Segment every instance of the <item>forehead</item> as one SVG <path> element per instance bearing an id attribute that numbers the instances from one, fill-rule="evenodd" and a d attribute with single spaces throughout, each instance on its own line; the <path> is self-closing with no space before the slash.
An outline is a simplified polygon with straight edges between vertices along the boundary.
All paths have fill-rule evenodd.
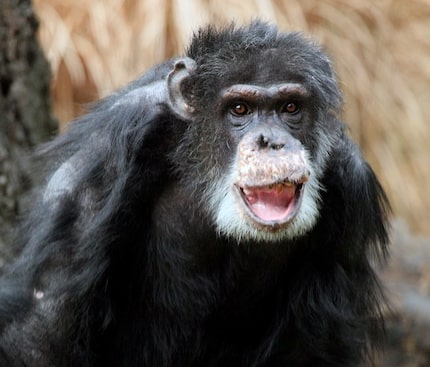
<path id="1" fill-rule="evenodd" d="M 266 86 L 275 84 L 296 83 L 302 83 L 306 78 L 306 74 L 309 74 L 305 63 L 300 62 L 300 56 L 288 52 L 288 50 L 276 49 L 269 49 L 249 54 L 246 57 L 234 59 L 230 62 L 226 62 L 222 77 L 236 84 L 252 84 Z"/>

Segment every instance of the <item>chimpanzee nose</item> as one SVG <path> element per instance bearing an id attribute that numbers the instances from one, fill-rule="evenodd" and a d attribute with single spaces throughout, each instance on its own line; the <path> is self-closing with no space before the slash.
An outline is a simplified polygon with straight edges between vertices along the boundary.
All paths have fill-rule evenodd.
<path id="1" fill-rule="evenodd" d="M 273 136 L 273 134 L 262 134 L 258 137 L 257 142 L 257 144 L 260 149 L 265 149 L 267 148 L 271 150 L 279 150 L 285 147 L 285 143 L 282 139 L 282 136 L 278 137 Z"/>
<path id="2" fill-rule="evenodd" d="M 287 151 L 297 151 L 301 150 L 301 143 L 295 138 L 282 126 L 266 123 L 268 124 L 262 124 L 249 132 L 245 135 L 240 143 L 240 150 L 247 150 L 250 152 L 260 152 L 260 153 L 278 156 L 283 154 Z"/>

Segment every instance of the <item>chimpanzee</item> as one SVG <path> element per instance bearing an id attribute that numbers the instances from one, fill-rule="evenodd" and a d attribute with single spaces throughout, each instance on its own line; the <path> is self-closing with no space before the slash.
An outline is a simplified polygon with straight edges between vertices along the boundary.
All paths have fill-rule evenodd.
<path id="1" fill-rule="evenodd" d="M 380 184 L 339 118 L 343 100 L 329 59 L 319 46 L 299 33 L 282 33 L 274 26 L 257 20 L 245 26 L 207 27 L 196 32 L 184 56 L 168 60 L 92 107 L 89 113 L 70 124 L 69 130 L 41 149 L 47 166 L 46 181 L 34 203 L 34 208 L 18 232 L 19 256 L 7 268 L 0 282 L 0 366 L 130 366 L 222 366 L 351 367 L 367 361 L 382 332 L 384 296 L 372 266 L 374 260 L 383 259 L 387 253 L 389 205 Z"/>

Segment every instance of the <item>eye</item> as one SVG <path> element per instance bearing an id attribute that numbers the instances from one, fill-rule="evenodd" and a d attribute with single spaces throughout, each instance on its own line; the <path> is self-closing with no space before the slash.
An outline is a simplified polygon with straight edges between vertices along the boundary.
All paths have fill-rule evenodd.
<path id="1" fill-rule="evenodd" d="M 239 103 L 235 103 L 231 106 L 229 110 L 232 115 L 240 117 L 240 116 L 244 116 L 249 114 L 253 111 L 244 103 L 240 102 Z"/>
<path id="2" fill-rule="evenodd" d="M 283 113 L 287 113 L 293 115 L 295 115 L 299 113 L 300 112 L 300 108 L 298 104 L 294 102 L 288 102 L 283 106 L 282 111 Z"/>

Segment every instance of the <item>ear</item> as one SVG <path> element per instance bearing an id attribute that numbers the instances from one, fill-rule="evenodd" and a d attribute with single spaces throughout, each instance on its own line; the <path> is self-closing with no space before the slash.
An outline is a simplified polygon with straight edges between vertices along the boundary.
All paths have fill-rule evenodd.
<path id="1" fill-rule="evenodd" d="M 167 80 L 167 84 L 170 106 L 175 114 L 179 117 L 186 120 L 191 119 L 194 109 L 183 95 L 182 90 L 183 82 L 193 74 L 196 68 L 196 64 L 194 60 L 187 57 L 176 60 L 173 70 L 168 74 Z"/>

